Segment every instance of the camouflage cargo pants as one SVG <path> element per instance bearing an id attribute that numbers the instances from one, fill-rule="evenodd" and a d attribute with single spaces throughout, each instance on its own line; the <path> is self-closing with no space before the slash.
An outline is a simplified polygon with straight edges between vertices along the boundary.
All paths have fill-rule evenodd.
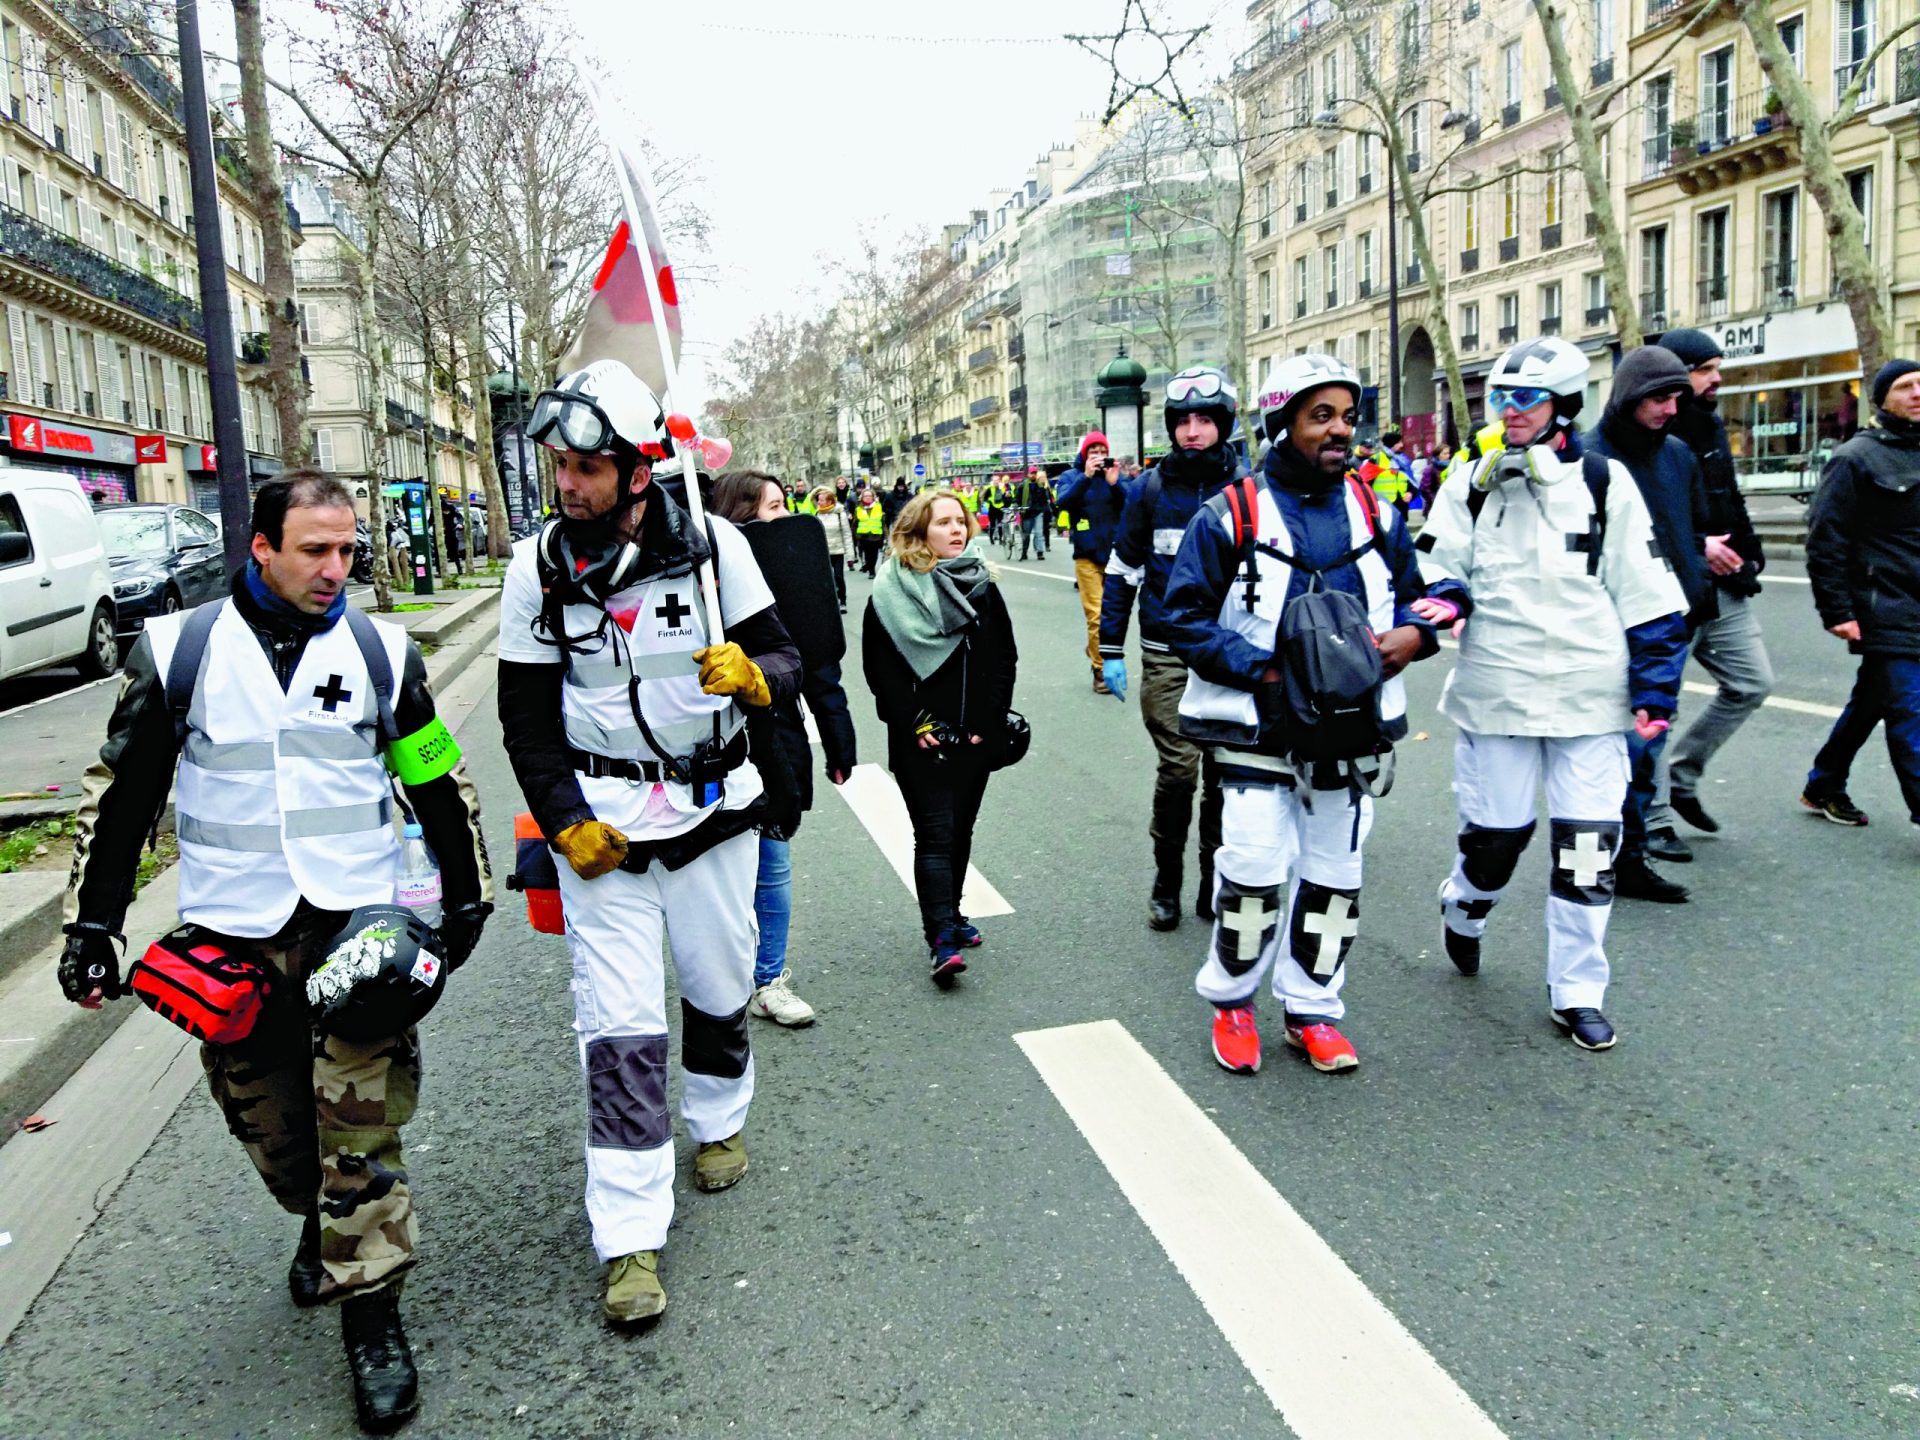
<path id="1" fill-rule="evenodd" d="M 416 1257 L 417 1231 L 399 1132 L 415 1111 L 421 1074 L 420 1047 L 414 1030 L 368 1045 L 314 1032 L 307 1018 L 303 992 L 307 970 L 339 918 L 307 916 L 267 942 L 248 942 L 277 979 L 254 1033 L 235 1046 L 202 1046 L 202 1061 L 214 1100 L 278 1204 L 302 1217 L 319 1208 L 326 1301 L 397 1284 Z"/>

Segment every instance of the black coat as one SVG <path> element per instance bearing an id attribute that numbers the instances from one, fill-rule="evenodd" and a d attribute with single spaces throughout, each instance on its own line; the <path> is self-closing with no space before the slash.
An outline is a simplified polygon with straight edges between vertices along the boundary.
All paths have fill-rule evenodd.
<path id="1" fill-rule="evenodd" d="M 1862 637 L 1855 651 L 1920 658 L 1920 427 L 1902 426 L 1912 433 L 1898 434 L 1883 415 L 1880 426 L 1863 430 L 1838 449 L 1827 465 L 1811 507 L 1806 563 L 1821 621 L 1829 627 L 1853 620 L 1860 624 Z"/>
<path id="2" fill-rule="evenodd" d="M 1702 536 L 1728 535 L 1728 543 L 1745 561 L 1741 570 L 1729 575 L 1711 577 L 1716 586 L 1734 595 L 1751 596 L 1760 592 L 1759 574 L 1765 567 L 1765 557 L 1737 481 L 1727 432 L 1715 406 L 1685 395 L 1669 431 L 1687 444 L 1699 462 L 1703 492 Z"/>
<path id="3" fill-rule="evenodd" d="M 918 681 L 869 601 L 863 624 L 863 661 L 865 677 L 875 697 L 877 714 L 887 727 L 891 745 L 914 744 L 914 729 L 923 713 L 990 741 L 1004 733 L 1006 716 L 1011 711 L 1017 664 L 1017 648 L 1009 613 L 996 583 L 988 582 L 974 601 L 977 617 L 950 658 L 924 681 Z"/>
<path id="4" fill-rule="evenodd" d="M 1680 584 L 1688 605 L 1687 623 L 1690 632 L 1718 614 L 1711 573 L 1705 564 L 1703 538 L 1707 524 L 1706 495 L 1698 461 L 1685 443 L 1671 434 L 1650 432 L 1633 422 L 1631 415 L 1610 405 L 1601 425 L 1583 435 L 1583 442 L 1593 453 L 1622 462 L 1635 480 L 1650 514 L 1656 542 Z"/>

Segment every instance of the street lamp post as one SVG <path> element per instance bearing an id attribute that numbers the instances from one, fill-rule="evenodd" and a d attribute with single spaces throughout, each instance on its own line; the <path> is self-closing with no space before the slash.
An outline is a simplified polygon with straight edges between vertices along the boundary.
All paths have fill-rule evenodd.
<path id="1" fill-rule="evenodd" d="M 1363 107 L 1382 123 L 1382 131 L 1359 130 L 1352 132 L 1380 139 L 1387 152 L 1388 250 L 1389 414 L 1382 430 L 1400 425 L 1402 408 L 1399 297 L 1400 273 L 1397 242 L 1400 225 L 1397 202 L 1397 168 L 1393 162 L 1392 142 L 1384 131 L 1390 127 L 1384 113 L 1370 102 L 1356 95 L 1332 102 L 1315 117 L 1314 124 L 1320 128 L 1341 129 L 1334 104 L 1355 104 Z M 1468 122 L 1468 116 L 1449 109 L 1442 117 L 1440 129 L 1447 130 Z M 1403 119 L 1416 105 L 1445 103 L 1436 99 L 1414 100 L 1396 114 L 1395 120 Z"/>
<path id="2" fill-rule="evenodd" d="M 1023 468 L 1030 466 L 1029 433 L 1029 399 L 1027 391 L 1025 332 L 1028 326 L 1041 319 L 1047 320 L 1047 330 L 1059 327 L 1063 322 L 1050 312 L 1041 311 L 1027 316 L 1020 324 L 1012 327 L 1013 333 L 1020 341 L 1021 352 L 1018 358 L 1021 403 L 1019 407 L 1021 462 Z M 990 333 L 991 322 L 983 320 L 975 327 L 977 331 Z"/>

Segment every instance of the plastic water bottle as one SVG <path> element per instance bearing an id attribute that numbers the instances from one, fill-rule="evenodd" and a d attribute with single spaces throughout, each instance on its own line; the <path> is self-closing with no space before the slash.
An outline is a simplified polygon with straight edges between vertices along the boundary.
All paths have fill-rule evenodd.
<path id="1" fill-rule="evenodd" d="M 436 862 L 423 837 L 419 823 L 406 823 L 403 829 L 403 842 L 396 886 L 396 903 L 416 914 L 429 925 L 436 928 L 440 925 L 443 913 L 441 876 Z"/>

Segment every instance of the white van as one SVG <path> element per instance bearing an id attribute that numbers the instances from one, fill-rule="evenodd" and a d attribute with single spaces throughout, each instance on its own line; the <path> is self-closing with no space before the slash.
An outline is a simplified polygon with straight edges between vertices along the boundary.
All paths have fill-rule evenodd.
<path id="1" fill-rule="evenodd" d="M 76 480 L 66 473 L 0 466 L 0 680 L 47 666 L 73 662 L 87 678 L 105 677 L 119 662 L 112 578 L 101 533 L 90 503 Z"/>

